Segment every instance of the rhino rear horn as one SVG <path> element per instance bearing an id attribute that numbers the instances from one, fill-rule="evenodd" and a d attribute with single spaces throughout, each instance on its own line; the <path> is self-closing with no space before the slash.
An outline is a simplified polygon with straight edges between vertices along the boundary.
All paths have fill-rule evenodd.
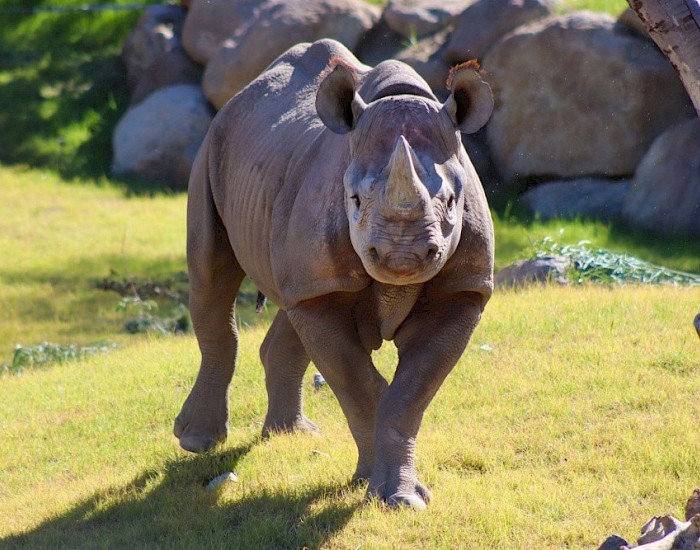
<path id="1" fill-rule="evenodd" d="M 357 74 L 353 67 L 343 60 L 336 58 L 331 61 L 326 75 L 320 83 L 315 102 L 317 113 L 324 125 L 335 133 L 342 134 L 349 132 L 355 127 L 359 118 L 366 108 L 366 104 L 357 92 Z"/>
<path id="2" fill-rule="evenodd" d="M 494 105 L 493 95 L 489 84 L 482 79 L 479 73 L 479 64 L 475 61 L 470 61 L 453 67 L 448 78 L 447 86 L 451 93 L 443 107 L 452 119 L 456 127 L 463 133 L 475 133 L 485 125 L 492 113 Z"/>

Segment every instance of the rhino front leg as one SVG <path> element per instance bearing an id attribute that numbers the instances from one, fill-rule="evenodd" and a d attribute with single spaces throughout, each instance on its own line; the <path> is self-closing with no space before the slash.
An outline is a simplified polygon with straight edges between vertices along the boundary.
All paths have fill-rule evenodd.
<path id="1" fill-rule="evenodd" d="M 366 497 L 379 499 L 394 507 L 405 505 L 415 509 L 424 509 L 431 498 L 430 491 L 418 480 L 414 459 L 416 438 L 425 410 L 441 385 L 460 357 L 481 315 L 478 297 L 467 294 L 461 294 L 439 302 L 419 305 L 397 332 L 395 340 L 399 353 L 399 362 L 394 379 L 382 398 L 377 409 L 375 451 L 375 462 Z"/>
<path id="2" fill-rule="evenodd" d="M 234 370 L 238 344 L 238 335 L 235 322 L 235 300 L 238 289 L 245 275 L 237 261 L 231 248 L 226 231 L 214 205 L 206 169 L 206 146 L 200 150 L 194 164 L 189 186 L 188 205 L 187 258 L 190 286 L 190 313 L 201 353 L 201 366 L 194 385 L 174 423 L 174 435 L 179 439 L 181 447 L 192 452 L 201 452 L 209 449 L 227 437 L 228 404 L 227 393 Z"/>
<path id="3" fill-rule="evenodd" d="M 296 332 L 290 323 L 286 313 L 280 310 L 277 314 L 264 340 L 260 350 L 260 356 L 265 369 L 267 395 L 268 393 L 268 409 L 262 433 L 265 437 L 274 432 L 290 432 L 296 430 L 318 434 L 318 427 L 303 414 L 302 389 L 303 377 L 310 359 Z"/>
<path id="4" fill-rule="evenodd" d="M 363 348 L 352 317 L 350 299 L 338 294 L 304 302 L 288 312 L 289 319 L 312 360 L 335 394 L 346 417 L 351 432 L 358 448 L 358 462 L 353 480 L 368 479 L 374 465 L 374 426 L 377 403 L 387 387 L 387 382 L 377 371 L 372 362 L 370 350 Z"/>

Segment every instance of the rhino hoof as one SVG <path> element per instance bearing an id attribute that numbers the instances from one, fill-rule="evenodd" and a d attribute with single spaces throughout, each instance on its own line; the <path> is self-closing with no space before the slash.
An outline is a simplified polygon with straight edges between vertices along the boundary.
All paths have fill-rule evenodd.
<path id="1" fill-rule="evenodd" d="M 401 508 L 406 507 L 418 511 L 426 510 L 427 504 L 418 494 L 402 493 L 396 493 L 388 498 L 386 502 L 390 508 Z"/>
<path id="2" fill-rule="evenodd" d="M 226 438 L 225 436 L 217 438 L 209 436 L 186 435 L 179 438 L 179 441 L 181 448 L 189 452 L 196 453 L 202 453 L 210 450 L 218 444 L 223 442 Z"/>
<path id="3" fill-rule="evenodd" d="M 267 419 L 262 430 L 262 438 L 268 438 L 273 434 L 289 433 L 298 432 L 314 435 L 320 435 L 320 430 L 316 424 L 304 416 L 303 416 L 292 421 L 274 421 Z"/>
<path id="4" fill-rule="evenodd" d="M 174 434 L 179 440 L 179 444 L 184 450 L 195 453 L 201 453 L 209 450 L 226 440 L 227 434 L 226 427 L 222 430 L 199 430 L 199 432 L 189 423 L 185 422 L 181 415 L 176 418 L 174 426 Z"/>

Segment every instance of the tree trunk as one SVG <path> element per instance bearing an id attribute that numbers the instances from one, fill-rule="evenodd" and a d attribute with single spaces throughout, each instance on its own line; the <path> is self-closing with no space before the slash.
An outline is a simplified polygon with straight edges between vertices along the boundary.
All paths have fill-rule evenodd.
<path id="1" fill-rule="evenodd" d="M 637 13 L 647 29 L 651 37 L 662 51 L 666 54 L 678 73 L 695 107 L 696 111 L 700 117 L 700 0 L 628 0 L 629 5 Z"/>

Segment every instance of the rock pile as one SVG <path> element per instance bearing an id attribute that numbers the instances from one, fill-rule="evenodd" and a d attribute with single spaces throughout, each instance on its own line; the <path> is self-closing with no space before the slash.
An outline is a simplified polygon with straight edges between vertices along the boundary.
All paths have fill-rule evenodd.
<path id="1" fill-rule="evenodd" d="M 518 193 L 529 210 L 542 217 L 578 216 L 617 220 L 665 234 L 700 235 L 700 122 L 673 67 L 646 34 L 635 13 L 629 9 L 618 18 L 591 12 L 556 13 L 556 0 L 390 0 L 383 9 L 360 0 L 190 0 L 179 6 L 148 7 L 122 49 L 133 102 L 115 132 L 113 171 L 165 182 L 175 188 L 186 189 L 189 168 L 214 112 L 290 46 L 327 37 L 340 41 L 370 66 L 388 58 L 402 59 L 422 75 L 440 98 L 446 94 L 445 81 L 451 65 L 477 58 L 495 93 L 496 109 L 485 130 L 465 138 L 465 144 L 491 198 Z"/>

